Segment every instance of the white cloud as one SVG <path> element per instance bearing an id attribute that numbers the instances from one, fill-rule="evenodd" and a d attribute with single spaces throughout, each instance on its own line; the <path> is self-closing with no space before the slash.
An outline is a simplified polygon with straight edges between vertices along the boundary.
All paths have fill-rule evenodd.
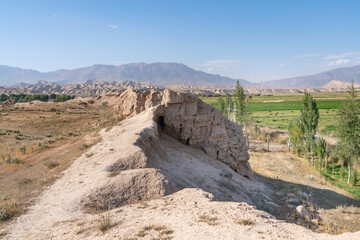
<path id="1" fill-rule="evenodd" d="M 219 65 L 230 64 L 239 62 L 239 60 L 235 59 L 222 59 L 220 60 L 212 60 L 208 61 L 203 65 Z"/>
<path id="2" fill-rule="evenodd" d="M 109 24 L 108 27 L 113 29 L 117 29 L 119 27 L 116 25 Z"/>
<path id="3" fill-rule="evenodd" d="M 345 52 L 347 53 L 343 53 L 334 55 L 331 55 L 327 56 L 323 59 L 328 60 L 336 59 L 345 58 L 353 58 L 360 57 L 360 52 Z"/>
<path id="4" fill-rule="evenodd" d="M 345 64 L 349 63 L 350 61 L 349 59 L 345 59 L 341 58 L 342 59 L 338 59 L 334 61 L 329 62 L 328 66 L 329 64 L 329 66 L 333 66 Z"/>
<path id="5" fill-rule="evenodd" d="M 210 73 L 215 74 L 221 74 L 219 75 L 235 78 L 243 78 L 243 76 L 239 76 L 239 71 L 250 64 L 248 63 L 238 59 L 217 59 L 215 60 L 209 60 L 195 65 L 194 68 L 197 69 Z"/>
<path id="6" fill-rule="evenodd" d="M 279 63 L 278 66 L 281 67 L 285 66 L 287 64 L 281 63 Z"/>
<path id="7" fill-rule="evenodd" d="M 293 56 L 296 58 L 312 58 L 322 56 L 321 54 L 302 54 L 304 55 Z"/>

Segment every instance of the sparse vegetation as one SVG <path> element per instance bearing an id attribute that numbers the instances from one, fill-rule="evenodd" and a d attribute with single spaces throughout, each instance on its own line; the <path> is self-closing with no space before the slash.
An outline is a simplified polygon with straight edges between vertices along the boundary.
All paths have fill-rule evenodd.
<path id="1" fill-rule="evenodd" d="M 14 102 L 30 102 L 36 100 L 42 101 L 45 102 L 49 101 L 60 102 L 64 102 L 68 100 L 76 98 L 74 97 L 76 96 L 64 95 L 49 94 L 51 95 L 43 94 L 35 94 L 31 95 L 27 94 L 20 93 L 22 94 L 9 94 L 11 95 L 1 94 L 0 97 L 0 102 L 5 101 L 11 99 L 16 101 Z"/>
<path id="2" fill-rule="evenodd" d="M 49 169 L 51 169 L 56 167 L 60 165 L 60 163 L 56 161 L 47 161 L 43 164 Z"/>
<path id="3" fill-rule="evenodd" d="M 345 205 L 338 205 L 336 208 L 336 210 L 342 213 L 355 214 L 360 214 L 360 207 L 352 206 L 354 205 L 349 206 Z"/>
<path id="4" fill-rule="evenodd" d="M 109 177 L 114 177 L 120 174 L 122 172 L 120 171 L 113 171 L 109 173 L 108 176 Z"/>
<path id="5" fill-rule="evenodd" d="M 169 240 L 173 238 L 171 235 L 174 231 L 170 229 L 169 230 L 166 226 L 160 225 L 146 225 L 148 226 L 144 226 L 136 235 L 138 237 L 142 238 L 151 233 L 151 231 L 154 231 L 156 233 L 157 237 L 158 238 L 151 238 L 154 239 Z"/>
<path id="6" fill-rule="evenodd" d="M 244 219 L 241 219 L 235 222 L 237 223 L 235 224 L 244 225 L 247 226 L 245 225 L 250 225 L 254 223 L 252 219 L 248 218 Z"/>
<path id="7" fill-rule="evenodd" d="M 141 205 L 137 207 L 140 209 L 144 209 L 150 206 L 145 202 L 144 202 L 140 204 Z"/>
<path id="8" fill-rule="evenodd" d="M 6 221 L 10 219 L 15 216 L 15 215 L 19 213 L 18 205 L 17 205 L 16 201 L 12 200 L 10 201 L 8 201 L 0 207 L 0 221 Z"/>
<path id="9" fill-rule="evenodd" d="M 199 218 L 199 222 L 203 222 L 208 224 L 209 225 L 213 226 L 218 225 L 218 221 L 217 223 L 218 218 L 216 217 L 211 217 L 207 215 L 203 214 L 205 215 L 200 215 Z"/>
<path id="10" fill-rule="evenodd" d="M 99 141 L 97 131 L 112 124 L 111 119 L 114 115 L 110 107 L 100 107 L 94 104 L 87 107 L 87 111 L 83 111 L 77 103 L 73 109 L 71 103 L 54 102 L 45 104 L 35 103 L 31 104 L 27 103 L 17 103 L 24 104 L 20 107 L 0 108 L 0 153 L 1 193 L 7 197 L 0 198 L 1 214 L 8 217 L 11 209 L 8 204 L 8 199 L 16 199 L 16 209 L 17 213 L 21 213 L 31 204 L 33 199 L 40 193 L 43 188 L 51 184 L 63 170 L 67 168 L 71 162 L 85 152 L 92 145 Z"/>
<path id="11" fill-rule="evenodd" d="M 27 185 L 31 184 L 33 181 L 33 179 L 27 178 L 23 178 L 19 180 L 18 183 L 19 187 L 25 187 Z"/>
<path id="12" fill-rule="evenodd" d="M 102 214 L 98 220 L 98 229 L 102 232 L 104 233 L 105 232 L 110 229 L 110 228 L 114 226 L 114 223 L 113 223 L 109 214 L 104 214 L 103 216 Z"/>

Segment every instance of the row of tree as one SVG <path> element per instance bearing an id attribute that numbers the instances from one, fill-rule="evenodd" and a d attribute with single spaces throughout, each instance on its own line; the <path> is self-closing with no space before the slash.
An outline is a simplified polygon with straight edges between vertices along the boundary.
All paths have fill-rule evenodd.
<path id="1" fill-rule="evenodd" d="M 347 183 L 356 184 L 357 163 L 360 155 L 360 109 L 357 100 L 357 96 L 353 82 L 348 92 L 347 98 L 338 110 L 338 121 L 336 135 L 338 137 L 338 141 L 335 147 L 330 149 L 324 138 L 316 138 L 316 134 L 319 120 L 319 113 L 316 101 L 310 93 L 305 92 L 302 102 L 301 116 L 289 122 L 288 131 L 292 148 L 297 154 L 304 154 L 306 158 L 311 159 L 311 163 L 314 164 L 315 157 L 317 158 L 319 167 L 324 167 L 327 171 L 328 159 L 330 157 L 334 160 L 341 160 L 341 174 L 344 178 L 345 168 L 346 163 L 348 167 L 348 176 Z"/>
<path id="2" fill-rule="evenodd" d="M 349 89 L 347 98 L 338 110 L 338 121 L 336 135 L 339 139 L 336 146 L 330 147 L 327 143 L 325 139 L 316 136 L 320 116 L 316 101 L 310 93 L 305 92 L 302 101 L 301 116 L 288 122 L 288 132 L 290 139 L 291 148 L 295 153 L 304 155 L 313 165 L 315 164 L 327 171 L 328 167 L 328 159 L 332 159 L 332 162 L 341 161 L 341 175 L 344 179 L 345 171 L 345 167 L 347 164 L 348 175 L 347 184 L 351 183 L 355 185 L 357 181 L 356 176 L 357 168 L 357 164 L 359 160 L 360 152 L 360 108 L 357 101 L 357 95 L 354 86 L 354 82 Z M 221 95 L 217 100 L 217 104 L 222 113 L 230 119 L 233 118 L 239 124 L 245 127 L 251 122 L 251 113 L 248 106 L 249 99 L 245 94 L 243 89 L 238 80 L 234 95 L 226 94 L 225 99 Z"/>
<path id="3" fill-rule="evenodd" d="M 8 94 L 10 95 L 2 94 L 0 96 L 0 102 L 5 101 L 11 99 L 15 100 L 17 102 L 28 102 L 36 100 L 47 102 L 47 101 L 62 102 L 72 99 L 76 98 L 75 97 L 74 95 L 63 95 L 49 94 L 51 95 L 43 94 L 34 94 L 32 95 L 26 94 L 20 93 L 22 94 Z"/>
<path id="4" fill-rule="evenodd" d="M 217 100 L 218 107 L 224 115 L 228 117 L 230 120 L 231 116 L 235 117 L 235 121 L 239 124 L 243 126 L 246 126 L 251 120 L 251 113 L 249 110 L 248 105 L 249 99 L 245 94 L 243 87 L 239 84 L 239 81 L 237 81 L 236 87 L 235 91 L 233 95 L 227 94 L 225 95 L 225 99 L 222 97 L 218 97 Z"/>

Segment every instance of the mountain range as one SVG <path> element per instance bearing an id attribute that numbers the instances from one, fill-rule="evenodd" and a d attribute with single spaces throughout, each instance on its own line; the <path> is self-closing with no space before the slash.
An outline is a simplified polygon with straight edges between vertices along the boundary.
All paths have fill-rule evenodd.
<path id="1" fill-rule="evenodd" d="M 353 78 L 355 82 L 360 83 L 360 65 L 349 67 L 335 69 L 312 75 L 304 76 L 254 83 L 242 79 L 235 79 L 218 75 L 219 74 L 211 74 L 193 69 L 181 63 L 131 63 L 118 66 L 110 65 L 98 65 L 70 70 L 60 70 L 49 72 L 43 72 L 0 65 L 0 86 L 6 86 L 25 87 L 31 84 L 41 85 L 49 83 L 64 84 L 82 84 L 89 80 L 96 79 L 106 82 L 116 82 L 131 81 L 142 82 L 158 86 L 167 87 L 176 85 L 202 87 L 218 87 L 229 88 L 235 85 L 237 80 L 239 80 L 240 84 L 248 88 L 320 88 L 335 79 L 345 82 L 350 82 Z"/>
<path id="2" fill-rule="evenodd" d="M 118 66 L 108 65 L 95 65 L 88 67 L 69 70 L 59 70 L 51 72 L 41 72 L 33 70 L 28 70 L 6 66 L 0 66 L 0 86 L 10 86 L 16 83 L 21 85 L 32 84 L 41 80 L 62 84 L 68 84 L 83 83 L 91 79 L 99 79 L 110 82 L 127 81 L 127 80 L 144 82 L 160 86 L 168 86 L 174 84 L 192 86 L 217 86 L 227 87 L 236 85 L 236 80 L 234 79 L 214 74 L 210 74 L 200 71 L 195 70 L 183 64 L 177 63 L 153 63 L 149 64 L 143 63 L 132 63 Z M 241 79 L 237 79 L 243 86 L 252 85 L 252 83 Z"/>
<path id="3" fill-rule="evenodd" d="M 316 74 L 312 75 L 295 77 L 269 81 L 258 83 L 261 85 L 270 87 L 283 88 L 318 88 L 322 87 L 331 81 L 336 79 L 343 82 L 350 82 L 353 78 L 355 82 L 360 83 L 360 64 L 355 66 L 351 67 L 338 68 Z"/>

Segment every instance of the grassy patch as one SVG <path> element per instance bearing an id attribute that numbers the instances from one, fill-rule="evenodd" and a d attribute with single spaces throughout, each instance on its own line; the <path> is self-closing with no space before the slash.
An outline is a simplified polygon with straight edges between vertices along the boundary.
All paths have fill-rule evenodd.
<path id="1" fill-rule="evenodd" d="M 24 187 L 32 183 L 33 183 L 33 179 L 29 178 L 23 178 L 19 180 L 18 183 L 19 187 Z"/>
<path id="2" fill-rule="evenodd" d="M 248 218 L 244 219 L 241 219 L 237 221 L 236 220 L 236 224 L 243 225 L 250 225 L 254 223 L 252 219 Z"/>
<path id="3" fill-rule="evenodd" d="M 217 223 L 218 218 L 216 217 L 211 217 L 207 215 L 203 214 L 205 215 L 200 215 L 199 218 L 199 222 L 203 222 L 208 224 L 209 225 L 213 226 L 218 225 L 218 221 Z"/>
<path id="4" fill-rule="evenodd" d="M 108 177 L 114 177 L 120 174 L 122 172 L 120 171 L 113 171 L 112 173 L 111 171 L 108 175 Z"/>
<path id="5" fill-rule="evenodd" d="M 19 213 L 19 211 L 17 203 L 14 201 L 7 201 L 0 209 L 0 221 L 5 221 L 9 220 L 13 217 Z"/>
<path id="6" fill-rule="evenodd" d="M 114 225 L 112 221 L 109 214 L 104 214 L 106 215 L 101 215 L 101 216 L 98 220 L 98 229 L 102 232 L 104 233 L 105 232 L 110 229 L 110 228 L 114 226 Z"/>
<path id="7" fill-rule="evenodd" d="M 56 167 L 60 165 L 60 163 L 56 161 L 47 161 L 43 163 L 45 164 L 44 165 L 49 169 L 55 168 Z"/>
<path id="8" fill-rule="evenodd" d="M 327 171 L 323 170 L 319 171 L 326 179 L 328 181 L 333 185 L 341 188 L 347 191 L 348 192 L 354 197 L 360 200 L 360 180 L 358 180 L 356 185 L 355 186 L 351 184 L 347 184 L 347 179 L 348 175 L 347 166 L 344 166 L 344 175 L 342 180 L 341 173 L 341 166 L 337 164 L 329 164 L 328 167 Z M 358 171 L 357 175 L 357 179 L 360 179 L 360 174 Z"/>
<path id="9" fill-rule="evenodd" d="M 151 238 L 154 239 L 168 240 L 173 238 L 174 237 L 170 235 L 174 233 L 174 231 L 170 229 L 169 230 L 166 226 L 160 225 L 146 225 L 148 226 L 144 226 L 136 235 L 138 237 L 142 238 L 148 235 L 152 234 L 158 236 L 155 238 Z"/>
<path id="10" fill-rule="evenodd" d="M 0 233 L 0 239 L 4 237 L 8 234 L 6 231 L 4 231 Z"/>

